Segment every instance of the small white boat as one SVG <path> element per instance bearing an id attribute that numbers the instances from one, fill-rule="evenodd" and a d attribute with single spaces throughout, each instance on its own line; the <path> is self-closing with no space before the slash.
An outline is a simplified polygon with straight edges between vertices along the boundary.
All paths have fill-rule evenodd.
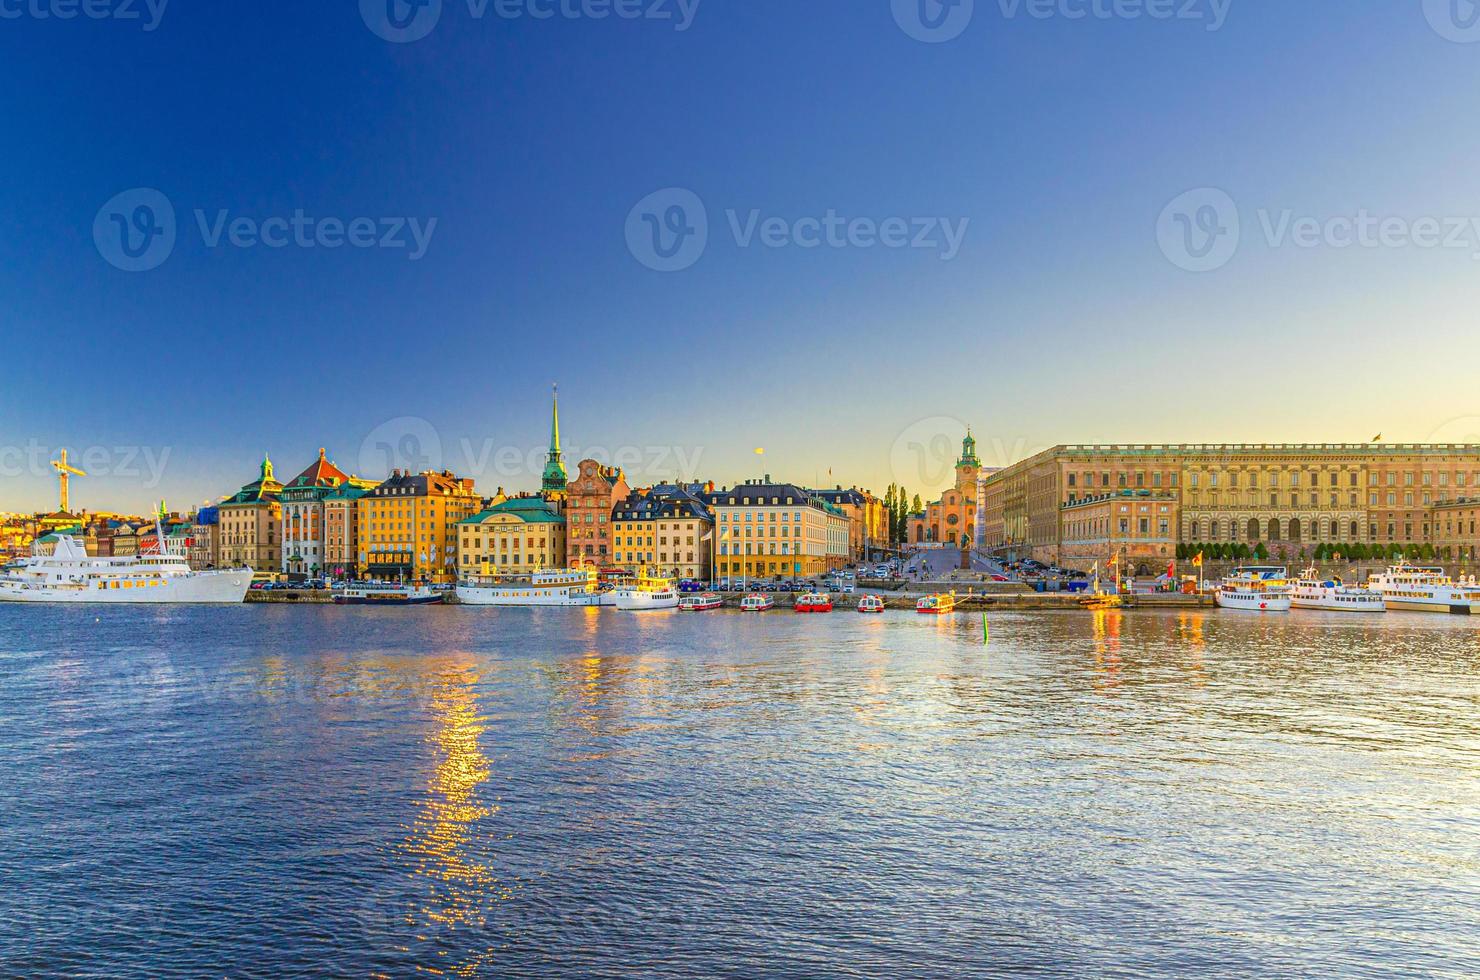
<path id="1" fill-rule="evenodd" d="M 1314 567 L 1307 570 L 1296 583 L 1290 596 L 1293 608 L 1351 612 L 1385 612 L 1385 605 L 1381 594 L 1373 590 L 1345 585 L 1338 580 L 1326 580 L 1321 578 Z"/>
<path id="2" fill-rule="evenodd" d="M 885 601 L 879 596 L 870 594 L 862 597 L 858 604 L 857 609 L 859 613 L 873 614 L 885 612 Z"/>
<path id="3" fill-rule="evenodd" d="M 1455 582 L 1446 575 L 1442 568 L 1417 567 L 1401 562 L 1368 579 L 1368 588 L 1381 594 L 1386 610 L 1397 611 L 1428 612 L 1467 615 L 1480 613 L 1480 587 L 1472 578 L 1464 582 Z"/>
<path id="4" fill-rule="evenodd" d="M 771 610 L 774 606 L 774 600 L 768 595 L 757 593 L 745 596 L 742 600 L 740 606 L 741 610 L 747 612 L 761 612 Z"/>
<path id="5" fill-rule="evenodd" d="M 445 595 L 428 587 L 395 583 L 361 583 L 347 587 L 333 596 L 333 603 L 343 605 L 382 605 L 386 606 L 407 605 L 439 604 L 444 602 Z"/>
<path id="6" fill-rule="evenodd" d="M 1235 569 L 1232 574 L 1224 578 L 1216 594 L 1216 602 L 1220 608 L 1261 612 L 1286 612 L 1292 608 L 1287 568 L 1279 566 L 1248 566 Z"/>
<path id="7" fill-rule="evenodd" d="M 609 603 L 619 610 L 632 611 L 646 611 L 678 608 L 680 600 L 676 582 L 673 578 L 653 574 L 645 570 L 632 579 L 618 586 L 604 598 L 603 605 Z"/>
<path id="8" fill-rule="evenodd" d="M 700 595 L 687 595 L 680 598 L 678 607 L 680 611 L 705 611 L 722 608 L 723 600 L 719 595 L 712 593 L 705 593 Z"/>

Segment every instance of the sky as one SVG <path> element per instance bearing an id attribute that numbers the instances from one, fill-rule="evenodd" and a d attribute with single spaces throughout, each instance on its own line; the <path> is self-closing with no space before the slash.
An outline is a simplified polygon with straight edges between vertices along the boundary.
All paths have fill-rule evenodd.
<path id="1" fill-rule="evenodd" d="M 0 511 L 54 507 L 57 481 L 46 461 L 64 447 L 91 475 L 73 482 L 73 509 L 187 508 L 237 490 L 269 452 L 282 479 L 308 466 L 321 446 L 345 470 L 376 477 L 391 465 L 433 465 L 476 477 L 482 490 L 536 488 L 556 382 L 568 464 L 587 454 L 623 464 L 635 484 L 684 477 L 939 490 L 969 424 L 987 465 L 1002 465 L 1058 442 L 1480 441 L 1480 167 L 1474 109 L 1480 89 L 1480 27 L 1463 1 L 1255 2 L 1236 0 L 687 0 L 391 0 L 234 4 L 147 0 L 0 0 L 0 220 L 0 342 Z"/>

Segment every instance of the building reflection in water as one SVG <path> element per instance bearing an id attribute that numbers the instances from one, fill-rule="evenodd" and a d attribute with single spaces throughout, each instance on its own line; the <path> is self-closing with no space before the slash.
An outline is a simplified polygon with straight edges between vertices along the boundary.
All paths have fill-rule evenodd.
<path id="1" fill-rule="evenodd" d="M 1092 625 L 1095 654 L 1095 666 L 1099 675 L 1095 682 L 1095 688 L 1104 690 L 1118 686 L 1121 682 L 1121 632 L 1125 617 L 1119 610 L 1097 609 L 1092 612 Z"/>

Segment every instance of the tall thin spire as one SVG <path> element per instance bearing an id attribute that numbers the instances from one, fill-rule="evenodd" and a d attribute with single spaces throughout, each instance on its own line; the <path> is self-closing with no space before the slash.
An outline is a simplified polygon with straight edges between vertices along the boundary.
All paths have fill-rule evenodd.
<path id="1" fill-rule="evenodd" d="M 542 477 L 542 493 L 547 497 L 558 496 L 563 497 L 568 488 L 568 479 L 560 446 L 558 406 L 558 385 L 552 385 L 552 424 L 550 446 L 547 460 Z"/>

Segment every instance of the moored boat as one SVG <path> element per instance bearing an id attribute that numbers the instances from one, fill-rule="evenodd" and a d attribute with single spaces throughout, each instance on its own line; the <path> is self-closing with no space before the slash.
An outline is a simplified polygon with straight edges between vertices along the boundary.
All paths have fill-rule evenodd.
<path id="1" fill-rule="evenodd" d="M 1345 585 L 1338 579 L 1323 579 L 1313 566 L 1305 571 L 1295 585 L 1291 593 L 1291 603 L 1294 608 L 1350 612 L 1384 612 L 1385 606 L 1381 594 L 1374 590 Z"/>
<path id="2" fill-rule="evenodd" d="M 603 599 L 603 604 L 609 604 L 620 610 L 631 611 L 642 611 L 672 609 L 679 607 L 680 597 L 675 579 L 644 570 L 635 577 L 619 585 Z"/>
<path id="3" fill-rule="evenodd" d="M 859 602 L 856 610 L 861 613 L 872 614 L 883 613 L 886 607 L 884 600 L 879 596 L 870 594 L 862 597 Z"/>
<path id="4" fill-rule="evenodd" d="M 706 593 L 698 595 L 685 595 L 680 598 L 678 607 L 680 611 L 706 611 L 721 608 L 723 604 L 723 599 L 715 593 Z"/>
<path id="5" fill-rule="evenodd" d="M 472 577 L 459 583 L 455 592 L 460 603 L 473 605 L 526 606 L 596 606 L 603 603 L 597 572 L 594 568 L 540 571 L 525 575 Z"/>
<path id="6" fill-rule="evenodd" d="M 745 596 L 742 600 L 740 605 L 741 611 L 752 612 L 761 612 L 771 610 L 774 605 L 774 601 L 768 594 L 756 593 Z"/>
<path id="7" fill-rule="evenodd" d="M 1368 579 L 1368 588 L 1380 594 L 1386 610 L 1467 615 L 1480 613 L 1480 587 L 1473 579 L 1463 582 L 1456 582 L 1446 575 L 1442 568 L 1412 566 L 1404 561 Z"/>
<path id="8" fill-rule="evenodd" d="M 1287 569 L 1280 566 L 1248 566 L 1235 569 L 1229 576 L 1225 577 L 1216 593 L 1216 604 L 1222 608 L 1261 612 L 1285 612 L 1291 609 L 1291 596 Z"/>
<path id="9" fill-rule="evenodd" d="M 922 614 L 941 615 L 954 612 L 956 603 L 955 595 L 951 593 L 942 593 L 923 597 L 916 603 L 916 612 Z"/>
<path id="10" fill-rule="evenodd" d="M 801 613 L 830 613 L 833 609 L 833 602 L 829 593 L 808 592 L 798 596 L 794 604 L 794 611 Z"/>
<path id="11" fill-rule="evenodd" d="M 386 606 L 440 604 L 444 602 L 445 594 L 423 585 L 412 585 L 397 583 L 371 583 L 351 584 L 333 596 L 333 603 L 343 605 L 375 605 Z"/>
<path id="12" fill-rule="evenodd" d="M 120 557 L 89 556 L 82 543 L 69 534 L 57 534 L 52 553 L 45 554 L 34 544 L 32 554 L 0 569 L 0 601 L 22 602 L 144 603 L 155 604 L 241 604 L 251 584 L 252 572 L 249 568 L 199 571 L 191 569 L 186 558 L 156 525 L 157 548 L 146 553 Z"/>

